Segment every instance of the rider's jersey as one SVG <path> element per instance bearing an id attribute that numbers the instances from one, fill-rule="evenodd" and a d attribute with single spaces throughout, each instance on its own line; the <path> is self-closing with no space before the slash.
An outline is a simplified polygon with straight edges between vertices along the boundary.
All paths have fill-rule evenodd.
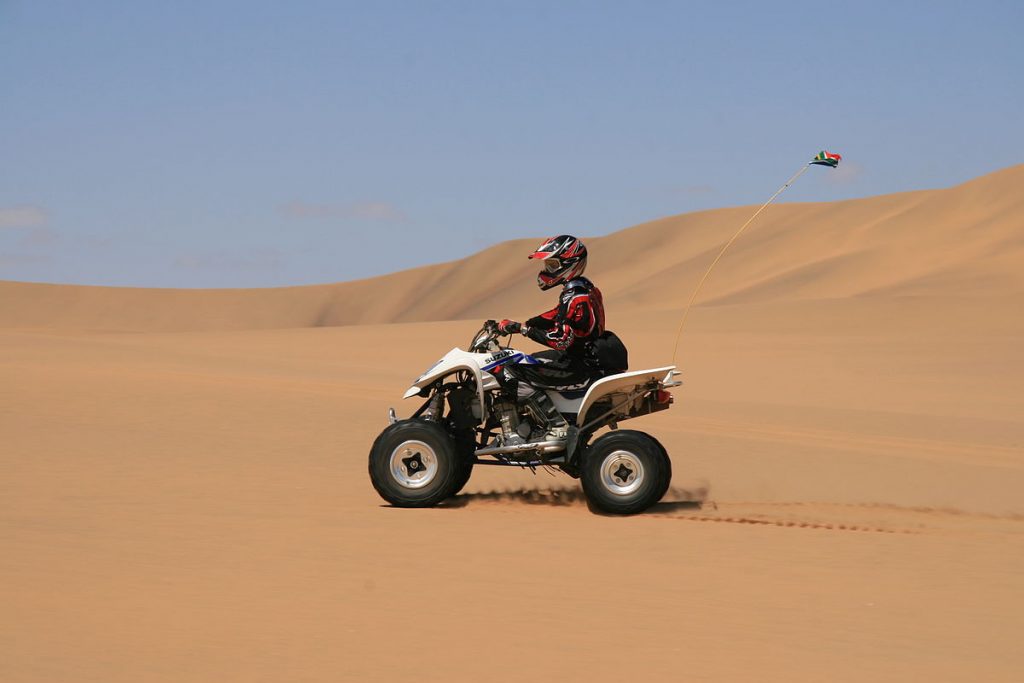
<path id="1" fill-rule="evenodd" d="M 586 277 L 579 277 L 568 282 L 564 285 L 558 305 L 554 308 L 528 320 L 526 324 L 528 337 L 539 343 L 572 356 L 586 356 L 588 343 L 596 339 L 605 329 L 605 315 L 601 291 Z"/>

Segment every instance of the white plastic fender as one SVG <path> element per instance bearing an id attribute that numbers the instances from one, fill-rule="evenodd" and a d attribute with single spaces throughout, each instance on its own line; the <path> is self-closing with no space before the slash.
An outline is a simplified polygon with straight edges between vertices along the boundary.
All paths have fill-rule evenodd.
<path id="1" fill-rule="evenodd" d="M 586 420 L 587 412 L 593 403 L 610 393 L 627 393 L 637 387 L 654 380 L 666 385 L 674 385 L 673 374 L 676 366 L 668 366 L 660 368 L 635 371 L 608 376 L 593 383 L 587 391 L 579 408 L 578 420 Z"/>
<path id="2" fill-rule="evenodd" d="M 482 372 L 481 368 L 496 360 L 512 356 L 517 352 L 505 350 L 486 353 L 473 353 L 464 351 L 458 348 L 454 348 L 423 373 L 403 395 L 403 399 L 408 399 L 419 394 L 420 390 L 441 378 L 460 370 L 467 370 L 473 375 L 478 391 L 478 397 L 481 407 L 484 406 L 484 392 L 498 387 L 498 383 L 492 374 Z"/>

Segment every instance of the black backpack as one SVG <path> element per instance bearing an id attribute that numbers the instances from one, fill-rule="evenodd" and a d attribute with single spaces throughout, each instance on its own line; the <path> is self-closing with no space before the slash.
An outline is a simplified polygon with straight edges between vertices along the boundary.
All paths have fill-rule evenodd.
<path id="1" fill-rule="evenodd" d="M 619 337 L 613 332 L 606 330 L 597 337 L 591 344 L 592 354 L 601 370 L 606 374 L 614 374 L 624 372 L 628 369 L 628 353 L 627 349 Z"/>

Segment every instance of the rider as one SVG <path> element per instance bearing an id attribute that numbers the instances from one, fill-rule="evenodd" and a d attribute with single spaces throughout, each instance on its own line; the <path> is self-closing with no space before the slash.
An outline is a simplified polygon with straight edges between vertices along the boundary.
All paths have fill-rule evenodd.
<path id="1" fill-rule="evenodd" d="M 551 349 L 533 355 L 542 363 L 535 365 L 518 364 L 506 366 L 509 379 L 525 381 L 516 388 L 520 398 L 535 401 L 552 424 L 565 424 L 542 388 L 561 390 L 583 389 L 588 382 L 601 374 L 593 354 L 592 343 L 605 331 L 605 314 L 601 292 L 590 280 L 582 276 L 587 264 L 587 251 L 582 241 L 570 235 L 560 235 L 545 240 L 528 258 L 544 260 L 544 269 L 538 274 L 537 285 L 544 291 L 562 284 L 562 289 L 558 304 L 550 310 L 527 320 L 525 324 L 506 319 L 499 322 L 498 331 L 507 334 L 518 332 Z"/>

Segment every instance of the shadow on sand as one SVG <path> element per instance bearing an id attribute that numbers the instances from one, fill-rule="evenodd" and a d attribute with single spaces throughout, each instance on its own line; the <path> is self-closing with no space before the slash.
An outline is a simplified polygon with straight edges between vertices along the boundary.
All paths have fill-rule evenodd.
<path id="1" fill-rule="evenodd" d="M 533 505 L 558 506 L 589 505 L 581 488 L 573 488 L 497 490 L 463 493 L 448 500 L 437 507 L 446 508 L 462 508 L 474 503 L 507 503 Z M 694 489 L 671 488 L 662 500 L 648 510 L 646 514 L 663 514 L 683 510 L 699 510 L 709 494 L 707 486 Z M 600 514 L 600 512 L 591 508 L 593 512 Z"/>

